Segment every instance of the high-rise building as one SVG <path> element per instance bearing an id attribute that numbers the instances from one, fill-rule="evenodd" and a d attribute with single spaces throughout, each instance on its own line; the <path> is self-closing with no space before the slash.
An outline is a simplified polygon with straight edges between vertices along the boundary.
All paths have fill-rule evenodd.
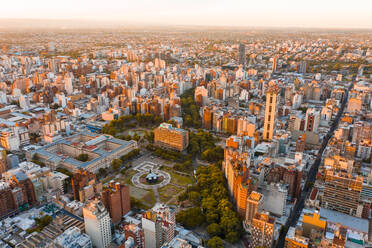
<path id="1" fill-rule="evenodd" d="M 275 73 L 277 69 L 278 60 L 278 56 L 274 56 L 272 59 L 272 73 Z"/>
<path id="2" fill-rule="evenodd" d="M 248 246 L 253 248 L 258 247 L 271 248 L 273 244 L 275 231 L 275 218 L 270 216 L 266 213 L 262 212 L 263 213 L 256 213 L 252 220 L 251 229 L 251 242 Z"/>
<path id="3" fill-rule="evenodd" d="M 145 243 L 145 248 L 160 248 L 165 243 L 170 242 L 174 238 L 175 216 L 175 211 L 167 206 L 160 204 L 156 204 L 152 209 L 144 214 L 142 218 L 142 227 L 144 231 Z"/>
<path id="4" fill-rule="evenodd" d="M 239 63 L 241 66 L 242 64 L 244 68 L 245 65 L 245 59 L 246 61 L 245 54 L 245 45 L 241 43 L 239 45 L 238 57 Z"/>
<path id="5" fill-rule="evenodd" d="M 307 61 L 301 61 L 300 63 L 298 72 L 302 74 L 305 74 L 307 70 Z"/>
<path id="6" fill-rule="evenodd" d="M 37 198 L 35 193 L 35 189 L 34 185 L 32 181 L 28 176 L 27 174 L 22 171 L 18 170 L 12 170 L 3 174 L 3 176 L 5 180 L 10 186 L 13 190 L 12 191 L 13 197 L 15 197 L 15 200 L 17 207 L 26 208 L 31 206 L 37 203 Z"/>
<path id="7" fill-rule="evenodd" d="M 315 109 L 316 108 L 308 108 L 306 112 L 305 127 L 305 131 L 313 132 L 317 132 L 319 126 L 320 120 L 320 111 Z"/>
<path id="8" fill-rule="evenodd" d="M 96 174 L 93 173 L 86 170 L 80 169 L 79 168 L 78 172 L 73 175 L 71 183 L 72 183 L 72 187 L 74 199 L 83 202 L 90 199 L 97 194 L 99 194 L 102 190 L 102 184 L 96 180 Z"/>
<path id="9" fill-rule="evenodd" d="M 236 205 L 238 212 L 241 217 L 244 217 L 246 213 L 246 200 L 249 192 L 253 191 L 251 181 L 249 178 L 249 171 L 248 169 L 251 161 L 250 158 L 250 154 L 247 149 L 250 147 L 249 142 L 248 136 L 230 136 L 226 141 L 226 146 L 224 152 L 224 157 L 223 168 L 224 174 L 227 180 L 228 188 L 229 192 L 232 196 Z"/>
<path id="10" fill-rule="evenodd" d="M 213 128 L 213 110 L 207 106 L 203 108 L 203 126 L 204 128 L 209 130 Z"/>
<path id="11" fill-rule="evenodd" d="M 70 77 L 65 77 L 64 82 L 65 80 L 65 89 L 67 93 L 67 95 L 71 95 L 73 93 L 73 89 L 72 78 Z"/>
<path id="12" fill-rule="evenodd" d="M 305 133 L 301 135 L 297 138 L 296 145 L 296 152 L 304 152 L 306 147 L 306 135 Z"/>
<path id="13" fill-rule="evenodd" d="M 10 186 L 7 182 L 0 181 L 0 218 L 6 217 L 8 215 L 16 212 L 18 207 L 16 201 L 13 196 L 12 188 Z"/>
<path id="14" fill-rule="evenodd" d="M 107 187 L 105 187 L 101 193 L 101 199 L 106 208 L 109 212 L 113 223 L 117 223 L 121 221 L 122 217 L 130 211 L 130 198 L 129 187 L 121 184 L 118 182 L 111 181 Z"/>
<path id="15" fill-rule="evenodd" d="M 265 111 L 264 128 L 263 139 L 267 141 L 271 141 L 273 137 L 275 129 L 277 114 L 277 109 L 279 102 L 279 91 L 278 87 L 274 81 L 270 81 L 268 88 L 266 92 L 266 104 Z"/>
<path id="16" fill-rule="evenodd" d="M 90 237 L 94 246 L 98 248 L 105 248 L 109 246 L 111 242 L 112 237 L 111 230 L 111 220 L 108 212 L 105 208 L 102 202 L 97 199 L 87 204 L 83 209 L 83 213 L 85 226 L 85 231 Z"/>
<path id="17" fill-rule="evenodd" d="M 189 143 L 189 138 L 188 131 L 181 129 L 173 127 L 172 126 L 171 124 L 166 123 L 162 123 L 158 128 L 154 129 L 154 141 L 155 145 L 161 146 L 167 148 L 173 149 L 175 150 L 182 151 L 186 149 Z"/>
<path id="18" fill-rule="evenodd" d="M 355 177 L 350 174 L 342 172 L 336 172 L 332 170 L 326 170 L 325 173 L 324 194 L 322 203 L 322 207 L 341 212 L 350 215 L 354 216 L 356 215 L 361 192 L 362 190 L 363 179 L 360 175 Z"/>
<path id="19" fill-rule="evenodd" d="M 248 197 L 246 201 L 246 205 L 245 223 L 246 225 L 250 225 L 255 215 L 262 210 L 262 207 L 264 199 L 263 195 L 257 192 L 253 191 L 252 191 L 250 195 Z"/>
<path id="20" fill-rule="evenodd" d="M 263 198 L 265 199 L 262 205 L 262 209 L 276 216 L 280 216 L 285 215 L 286 203 L 288 195 L 288 191 L 287 186 L 279 183 L 276 184 L 272 183 L 270 184 L 264 186 L 266 187 L 262 187 L 261 193 L 263 194 Z"/>
<path id="21" fill-rule="evenodd" d="M 139 248 L 144 248 L 145 246 L 144 235 L 144 231 L 140 225 L 141 225 L 141 222 L 136 222 L 138 223 L 129 223 L 124 226 L 125 236 L 126 240 L 130 239 L 131 238 L 133 239 L 133 243 Z"/>
<path id="22" fill-rule="evenodd" d="M 7 155 L 6 150 L 5 150 L 1 148 L 0 149 L 0 178 L 2 174 L 7 171 L 9 166 L 7 165 L 8 163 L 8 159 Z M 16 156 L 15 154 L 14 156 Z"/>

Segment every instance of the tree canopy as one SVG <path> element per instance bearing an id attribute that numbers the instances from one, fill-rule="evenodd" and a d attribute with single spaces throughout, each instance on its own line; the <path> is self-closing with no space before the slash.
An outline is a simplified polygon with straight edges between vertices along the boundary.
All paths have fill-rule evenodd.
<path id="1" fill-rule="evenodd" d="M 185 128 L 186 127 L 201 128 L 202 124 L 201 118 L 199 113 L 200 107 L 197 106 L 194 97 L 195 88 L 191 88 L 193 89 L 186 90 L 181 96 L 181 105 L 183 114 L 182 115 Z"/>
<path id="2" fill-rule="evenodd" d="M 236 213 L 233 209 L 233 205 L 230 203 L 228 193 L 226 189 L 225 180 L 222 172 L 217 165 L 210 165 L 208 166 L 200 166 L 197 168 L 196 175 L 197 182 L 196 186 L 189 187 L 186 193 L 180 195 L 179 200 L 189 200 L 195 207 L 181 211 L 177 215 L 177 221 L 189 228 L 193 228 L 205 224 L 207 225 L 207 230 L 210 236 L 217 236 L 226 240 L 234 244 L 238 240 L 242 233 L 242 228 L 241 221 Z"/>

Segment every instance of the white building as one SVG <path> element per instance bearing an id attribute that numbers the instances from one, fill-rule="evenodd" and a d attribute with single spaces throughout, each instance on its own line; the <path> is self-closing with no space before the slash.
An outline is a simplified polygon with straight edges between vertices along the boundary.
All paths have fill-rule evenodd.
<path id="1" fill-rule="evenodd" d="M 26 110 L 30 108 L 30 102 L 27 95 L 22 95 L 19 97 L 19 101 L 20 107 L 21 108 L 25 110 Z"/>
<path id="2" fill-rule="evenodd" d="M 196 88 L 194 93 L 194 97 L 195 101 L 199 100 L 196 98 L 200 95 L 202 99 L 202 105 L 204 105 L 208 104 L 208 91 L 204 86 L 200 86 Z"/>
<path id="3" fill-rule="evenodd" d="M 357 157 L 361 158 L 362 159 L 367 159 L 371 158 L 372 145 L 370 140 L 366 139 L 362 139 L 358 146 L 357 153 Z"/>
<path id="4" fill-rule="evenodd" d="M 321 111 L 320 123 L 321 122 L 323 124 L 328 124 L 328 122 L 330 122 L 332 118 L 333 113 L 333 109 L 332 106 L 324 106 Z"/>
<path id="5" fill-rule="evenodd" d="M 167 206 L 162 204 L 157 203 L 151 211 L 147 211 L 142 218 L 142 227 L 144 231 L 145 243 L 145 248 L 160 248 L 164 243 L 168 243 L 174 238 L 175 218 L 175 211 Z"/>
<path id="6" fill-rule="evenodd" d="M 4 149 L 9 150 L 19 150 L 20 145 L 25 145 L 29 144 L 30 139 L 29 136 L 28 128 L 15 126 L 14 127 L 2 129 L 1 131 L 0 138 L 1 145 Z"/>
<path id="7" fill-rule="evenodd" d="M 60 247 L 69 248 L 92 248 L 92 243 L 90 237 L 86 234 L 81 232 L 79 228 L 75 226 L 72 226 L 66 230 L 59 236 L 55 239 L 55 244 L 62 246 Z"/>
<path id="8" fill-rule="evenodd" d="M 111 242 L 112 238 L 111 229 L 111 220 L 108 212 L 105 208 L 102 202 L 97 199 L 92 201 L 88 205 L 83 208 L 83 213 L 85 225 L 85 231 L 90 237 L 94 246 L 98 248 L 104 248 L 108 247 Z"/>
<path id="9" fill-rule="evenodd" d="M 68 95 L 71 95 L 73 93 L 73 89 L 72 78 L 68 77 L 65 77 L 64 82 L 65 80 L 65 89 Z"/>
<path id="10" fill-rule="evenodd" d="M 286 203 L 288 194 L 288 190 L 286 188 L 279 184 L 268 184 L 262 191 L 263 196 L 264 194 L 263 210 L 267 211 L 277 216 L 281 216 L 285 214 Z"/>
<path id="11" fill-rule="evenodd" d="M 295 94 L 292 101 L 292 109 L 296 109 L 300 107 L 302 103 L 302 101 L 303 95 L 299 94 Z"/>

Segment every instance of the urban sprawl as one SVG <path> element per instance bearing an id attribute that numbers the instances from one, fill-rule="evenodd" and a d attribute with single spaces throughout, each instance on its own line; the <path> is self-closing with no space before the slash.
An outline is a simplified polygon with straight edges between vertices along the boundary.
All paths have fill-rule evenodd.
<path id="1" fill-rule="evenodd" d="M 324 247 L 342 247 L 359 248 L 372 246 L 371 204 L 372 200 L 372 33 L 367 31 L 317 30 L 262 30 L 179 28 L 96 30 L 7 30 L 0 33 L 0 247 L 54 247 L 83 248 L 97 247 L 154 248 L 284 247 L 291 248 Z"/>

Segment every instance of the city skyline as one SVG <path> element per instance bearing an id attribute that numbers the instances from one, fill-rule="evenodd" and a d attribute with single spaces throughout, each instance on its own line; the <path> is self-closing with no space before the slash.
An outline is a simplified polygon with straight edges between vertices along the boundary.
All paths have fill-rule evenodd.
<path id="1" fill-rule="evenodd" d="M 372 0 L 338 1 L 250 0 L 134 0 L 66 0 L 62 1 L 30 0 L 15 0 L 0 3 L 0 247 L 108 248 L 113 247 L 138 248 L 259 248 L 372 247 L 372 34 Z"/>
<path id="2" fill-rule="evenodd" d="M 28 1 L 22 0 L 18 0 L 10 2 L 3 3 L 0 12 L 0 28 L 5 19 L 34 19 L 43 20 L 47 19 L 58 20 L 77 20 L 93 21 L 105 23 L 155 25 L 177 25 L 210 26 L 257 27 L 292 27 L 315 28 L 372 28 L 372 18 L 368 13 L 372 8 L 372 2 L 368 1 L 358 0 L 352 2 L 344 0 L 340 1 L 325 1 L 315 0 L 310 4 L 296 2 L 292 0 L 279 1 L 267 0 L 256 2 L 237 0 L 231 1 L 221 0 L 213 1 L 209 0 L 201 1 L 192 0 L 187 2 L 164 0 L 154 2 L 146 0 L 134 1 L 123 1 L 111 0 L 103 4 L 99 0 L 85 1 L 74 1 L 70 0 L 64 1 L 63 5 L 43 0 Z"/>

